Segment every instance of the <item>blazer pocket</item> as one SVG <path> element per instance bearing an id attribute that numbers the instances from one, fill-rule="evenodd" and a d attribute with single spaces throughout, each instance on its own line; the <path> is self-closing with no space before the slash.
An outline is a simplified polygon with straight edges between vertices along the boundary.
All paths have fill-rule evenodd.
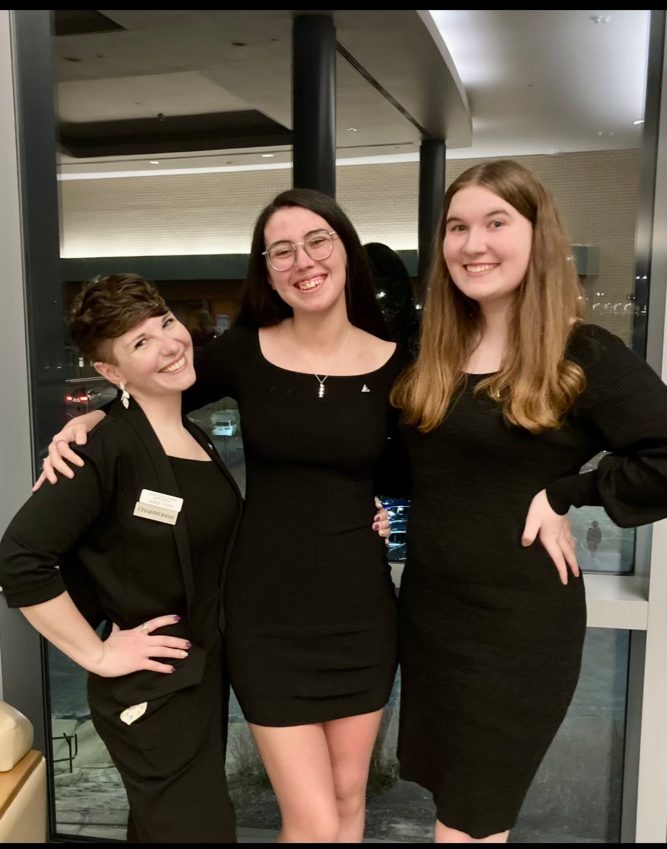
<path id="1" fill-rule="evenodd" d="M 161 673 L 148 670 L 142 670 L 119 678 L 107 679 L 110 693 L 121 703 L 129 706 L 146 701 L 150 701 L 200 683 L 202 679 L 206 663 L 207 654 L 206 650 L 194 642 L 188 652 L 188 657 L 175 663 L 175 671 L 171 673 Z M 158 661 L 169 663 L 171 659 L 165 658 Z"/>

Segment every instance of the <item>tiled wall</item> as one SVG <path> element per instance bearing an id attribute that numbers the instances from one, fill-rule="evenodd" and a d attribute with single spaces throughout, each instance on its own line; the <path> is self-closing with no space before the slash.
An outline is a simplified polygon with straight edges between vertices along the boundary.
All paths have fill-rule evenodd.
<path id="1" fill-rule="evenodd" d="M 285 170 L 123 178 L 61 182 L 63 257 L 126 256 L 246 253 L 256 214 L 275 194 L 291 185 L 291 171 Z M 634 284 L 634 239 L 639 180 L 639 150 L 630 150 L 516 157 L 543 179 L 553 192 L 571 242 L 592 245 L 599 251 L 599 273 L 584 280 L 591 304 L 597 301 L 610 306 L 595 315 L 595 320 L 627 339 L 630 327 L 630 315 L 621 311 Z M 337 197 L 354 222 L 363 241 L 383 241 L 397 250 L 417 248 L 418 162 L 405 163 L 338 167 L 337 176 Z M 447 182 L 478 160 L 458 159 L 447 162 Z"/>

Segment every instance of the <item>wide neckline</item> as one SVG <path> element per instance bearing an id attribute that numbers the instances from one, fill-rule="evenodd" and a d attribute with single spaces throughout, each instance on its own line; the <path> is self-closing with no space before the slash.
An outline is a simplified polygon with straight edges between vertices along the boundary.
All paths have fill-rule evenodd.
<path id="1" fill-rule="evenodd" d="M 171 455 L 166 455 L 170 461 L 175 461 L 189 463 L 209 463 L 213 462 L 212 458 L 208 457 L 206 459 L 184 458 Z"/>
<path id="2" fill-rule="evenodd" d="M 286 373 L 295 375 L 299 375 L 312 378 L 315 372 L 293 370 L 277 365 L 267 358 L 262 350 L 259 334 L 259 328 L 255 332 L 255 336 L 257 351 L 261 360 L 265 363 L 273 368 Z M 395 349 L 385 362 L 375 369 L 364 373 L 358 373 L 346 375 L 338 375 L 331 373 L 327 375 L 327 379 L 356 379 L 369 376 L 377 373 L 384 369 L 397 355 L 400 347 L 395 343 Z"/>

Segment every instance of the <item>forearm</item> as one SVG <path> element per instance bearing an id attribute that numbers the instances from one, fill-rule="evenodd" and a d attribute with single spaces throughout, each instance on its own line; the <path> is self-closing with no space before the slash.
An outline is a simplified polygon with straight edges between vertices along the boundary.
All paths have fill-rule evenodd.
<path id="1" fill-rule="evenodd" d="M 94 672 L 98 669 L 104 654 L 104 643 L 78 610 L 67 592 L 54 598 L 42 603 L 20 608 L 22 613 L 34 628 L 43 636 L 76 663 L 88 671 Z"/>

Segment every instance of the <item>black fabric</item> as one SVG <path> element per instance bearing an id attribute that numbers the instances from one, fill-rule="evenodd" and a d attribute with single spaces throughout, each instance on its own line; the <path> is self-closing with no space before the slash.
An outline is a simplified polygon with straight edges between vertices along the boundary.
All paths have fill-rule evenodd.
<path id="1" fill-rule="evenodd" d="M 638 524 L 667 516 L 667 386 L 616 337 L 599 328 L 586 324 L 575 331 L 567 354 L 583 366 L 588 386 L 562 428 L 535 435 L 504 422 L 499 406 L 485 394 L 472 393 L 479 376 L 472 375 L 441 426 L 427 434 L 403 427 L 413 478 L 412 501 L 407 537 L 408 555 L 399 597 L 399 623 L 402 688 L 399 740 L 400 776 L 419 782 L 434 794 L 440 821 L 478 838 L 509 829 L 514 823 L 531 780 L 564 717 L 579 676 L 586 612 L 583 580 L 570 576 L 567 586 L 561 584 L 555 567 L 539 541 L 524 549 L 520 540 L 531 498 L 545 487 L 550 498 L 558 496 L 562 513 L 571 504 L 603 504 L 618 523 Z M 596 471 L 578 475 L 579 468 L 601 451 L 609 450 Z"/>
<path id="2" fill-rule="evenodd" d="M 227 652 L 231 681 L 246 718 L 257 725 L 281 726 L 324 721 L 383 708 L 390 693 L 396 666 L 395 596 L 383 540 L 372 530 L 376 465 L 384 447 L 390 427 L 389 389 L 404 361 L 399 348 L 384 366 L 369 374 L 327 378 L 324 398 L 318 397 L 318 381 L 312 374 L 289 371 L 270 364 L 262 355 L 257 330 L 236 327 L 211 343 L 197 360 L 198 382 L 186 400 L 187 408 L 228 394 L 238 400 L 246 461 L 246 500 L 244 517 L 226 579 L 225 596 Z"/>
<path id="3" fill-rule="evenodd" d="M 224 743 L 226 731 L 228 686 L 222 664 L 218 615 L 220 583 L 242 510 L 239 491 L 204 433 L 185 420 L 184 424 L 209 454 L 211 462 L 173 461 L 176 474 L 141 409 L 133 401 L 127 411 L 118 403 L 79 450 L 86 463 L 72 479 L 60 479 L 56 486 L 45 485 L 30 497 L 11 522 L 0 543 L 0 578 L 9 606 L 29 606 L 55 598 L 71 586 L 74 601 L 93 588 L 102 618 L 123 628 L 132 628 L 155 616 L 178 613 L 182 620 L 157 632 L 188 638 L 192 644 L 187 658 L 170 660 L 176 670 L 170 674 L 142 671 L 112 679 L 89 675 L 89 696 L 92 718 L 122 776 L 130 803 L 132 836 L 143 842 L 231 842 L 234 838 L 234 820 L 224 774 Z M 175 526 L 132 515 L 143 488 L 185 498 Z M 128 727 L 119 716 L 126 707 L 148 701 L 147 714 Z M 202 556 L 202 546 L 211 546 L 207 556 Z"/>
<path id="4" fill-rule="evenodd" d="M 228 794 L 225 771 L 228 689 L 221 674 L 222 661 L 219 648 L 210 652 L 205 673 L 200 683 L 159 698 L 149 698 L 145 714 L 129 726 L 118 718 L 127 705 L 115 697 L 108 685 L 110 680 L 89 675 L 88 692 L 94 726 L 107 747 L 123 781 L 129 801 L 128 842 L 155 843 L 236 843 L 234 811 Z"/>

